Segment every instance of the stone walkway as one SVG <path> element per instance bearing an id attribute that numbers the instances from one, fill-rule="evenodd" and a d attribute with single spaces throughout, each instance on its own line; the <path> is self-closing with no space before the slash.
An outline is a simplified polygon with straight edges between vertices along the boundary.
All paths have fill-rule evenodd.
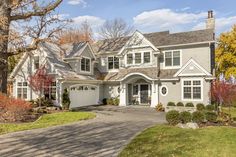
<path id="1" fill-rule="evenodd" d="M 57 157 L 63 156 L 89 157 L 87 156 L 96 157 L 108 157 L 117 156 L 118 154 L 131 139 L 138 133 L 146 128 L 156 124 L 165 123 L 164 113 L 158 113 L 153 109 L 146 107 L 123 107 L 103 106 L 98 107 L 88 107 L 83 109 L 83 110 L 95 112 L 97 116 L 95 119 L 88 120 L 66 125 L 47 128 L 12 133 L 0 136 L 0 157 L 34 157 L 38 156 L 47 157 L 55 156 Z"/>

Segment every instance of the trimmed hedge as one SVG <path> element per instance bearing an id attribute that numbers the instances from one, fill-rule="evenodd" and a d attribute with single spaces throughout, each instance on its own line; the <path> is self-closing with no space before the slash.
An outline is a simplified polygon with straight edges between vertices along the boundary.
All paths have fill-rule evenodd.
<path id="1" fill-rule="evenodd" d="M 206 108 L 206 110 L 210 111 L 214 111 L 215 110 L 215 106 L 213 105 L 207 105 Z"/>
<path id="2" fill-rule="evenodd" d="M 191 122 L 192 118 L 192 114 L 191 113 L 187 111 L 182 111 L 184 112 L 181 112 L 179 116 L 181 121 L 181 122 L 185 124 L 186 123 Z"/>
<path id="3" fill-rule="evenodd" d="M 180 115 L 178 111 L 174 110 L 170 111 L 166 113 L 166 118 L 167 122 L 171 125 L 177 125 L 180 121 Z"/>
<path id="4" fill-rule="evenodd" d="M 178 106 L 183 106 L 185 105 L 181 102 L 179 102 L 175 105 Z"/>
<path id="5" fill-rule="evenodd" d="M 205 113 L 206 119 L 207 121 L 212 122 L 216 122 L 217 118 L 217 114 L 215 112 L 211 112 L 209 111 Z"/>
<path id="6" fill-rule="evenodd" d="M 193 103 L 186 103 L 185 107 L 194 107 Z"/>
<path id="7" fill-rule="evenodd" d="M 195 106 L 197 107 L 197 111 L 201 111 L 205 110 L 205 105 L 201 103 L 199 103 Z"/>
<path id="8" fill-rule="evenodd" d="M 197 123 L 201 123 L 204 122 L 204 113 L 199 111 L 196 111 L 192 113 L 192 118 L 193 122 Z"/>
<path id="9" fill-rule="evenodd" d="M 176 106 L 174 102 L 168 102 L 167 106 Z"/>

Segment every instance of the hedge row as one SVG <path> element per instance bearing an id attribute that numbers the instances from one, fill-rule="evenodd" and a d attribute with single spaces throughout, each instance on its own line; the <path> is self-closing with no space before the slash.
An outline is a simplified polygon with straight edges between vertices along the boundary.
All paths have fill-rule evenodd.
<path id="1" fill-rule="evenodd" d="M 166 118 L 167 122 L 171 125 L 175 125 L 181 122 L 182 123 L 194 122 L 197 123 L 210 122 L 216 122 L 217 118 L 217 114 L 215 112 L 209 111 L 206 112 L 196 111 L 192 113 L 191 113 L 187 111 L 179 112 L 175 110 L 173 110 L 168 112 L 167 111 Z"/>

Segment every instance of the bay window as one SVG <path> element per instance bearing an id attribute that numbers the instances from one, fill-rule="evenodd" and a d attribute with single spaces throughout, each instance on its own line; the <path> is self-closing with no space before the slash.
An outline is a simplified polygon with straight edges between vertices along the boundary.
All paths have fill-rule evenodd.
<path id="1" fill-rule="evenodd" d="M 182 86 L 183 94 L 182 92 L 183 96 L 183 99 L 188 100 L 201 100 L 202 98 L 202 81 L 200 80 L 184 80 Z"/>

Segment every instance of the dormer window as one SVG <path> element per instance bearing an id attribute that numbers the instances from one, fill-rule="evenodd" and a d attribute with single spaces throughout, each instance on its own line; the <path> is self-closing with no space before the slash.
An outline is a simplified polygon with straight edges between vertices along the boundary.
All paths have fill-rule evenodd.
<path id="1" fill-rule="evenodd" d="M 177 50 L 173 51 L 168 51 L 164 52 L 164 56 L 165 60 L 164 66 L 167 68 L 171 67 L 176 68 L 181 66 L 181 52 L 180 50 Z"/>
<path id="2" fill-rule="evenodd" d="M 108 57 L 108 69 L 110 70 L 115 69 L 119 69 L 119 58 L 117 57 Z"/>
<path id="3" fill-rule="evenodd" d="M 81 71 L 86 72 L 90 72 L 90 71 L 91 67 L 90 69 L 91 64 L 90 66 L 91 62 L 91 59 L 87 58 L 82 58 L 81 61 Z"/>
<path id="4" fill-rule="evenodd" d="M 140 64 L 142 60 L 141 59 L 141 53 L 135 53 L 135 64 Z"/>

